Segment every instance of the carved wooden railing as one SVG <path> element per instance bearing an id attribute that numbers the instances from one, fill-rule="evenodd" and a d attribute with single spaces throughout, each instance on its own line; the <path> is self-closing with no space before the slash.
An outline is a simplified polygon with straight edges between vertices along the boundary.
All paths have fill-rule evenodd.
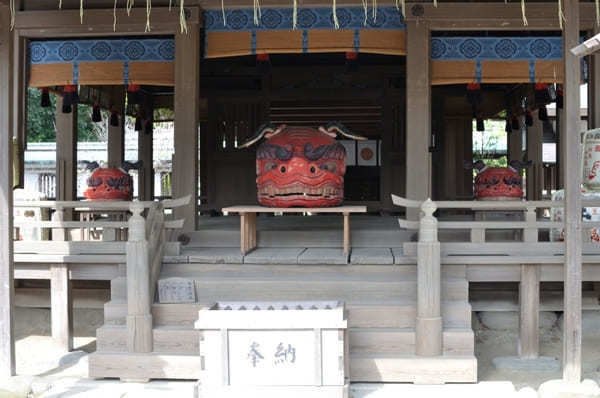
<path id="1" fill-rule="evenodd" d="M 160 272 L 167 243 L 166 234 L 165 208 L 173 208 L 183 206 L 189 203 L 190 196 L 179 199 L 153 203 L 148 209 L 147 217 L 143 218 L 144 205 L 140 202 L 131 202 L 130 209 L 132 215 L 129 221 L 129 239 L 127 243 L 127 290 L 128 312 L 126 321 L 127 325 L 127 346 L 129 352 L 146 353 L 153 351 L 153 325 L 151 309 L 154 300 L 157 282 Z M 176 226 L 182 228 L 184 219 L 171 222 L 170 227 Z"/>

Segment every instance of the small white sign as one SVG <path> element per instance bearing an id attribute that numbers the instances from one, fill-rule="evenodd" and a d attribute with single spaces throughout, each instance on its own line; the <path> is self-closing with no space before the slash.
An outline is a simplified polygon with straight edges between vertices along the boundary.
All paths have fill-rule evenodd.
<path id="1" fill-rule="evenodd" d="M 158 280 L 158 285 L 159 303 L 192 303 L 196 302 L 195 285 L 193 280 L 182 278 L 167 278 Z"/>
<path id="2" fill-rule="evenodd" d="M 355 166 L 356 164 L 356 141 L 352 140 L 340 140 L 342 141 L 338 141 L 344 146 L 346 153 L 346 166 Z"/>
<path id="3" fill-rule="evenodd" d="M 378 160 L 377 148 L 378 148 L 377 140 L 369 140 L 365 141 L 360 141 L 357 143 L 358 161 L 358 166 L 377 166 Z"/>

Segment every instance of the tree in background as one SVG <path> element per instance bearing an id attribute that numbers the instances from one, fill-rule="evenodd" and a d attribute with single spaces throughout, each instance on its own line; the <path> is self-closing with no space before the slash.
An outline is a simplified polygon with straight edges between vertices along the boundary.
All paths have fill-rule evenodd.
<path id="1" fill-rule="evenodd" d="M 46 108 L 41 107 L 41 90 L 34 88 L 28 88 L 27 117 L 27 128 L 28 142 L 56 142 L 56 121 L 55 117 L 56 111 L 56 99 L 54 94 L 50 93 L 51 106 Z M 92 107 L 84 104 L 78 104 L 78 118 L 77 122 L 79 142 L 99 142 L 106 141 L 107 121 L 106 114 L 104 114 L 103 122 L 95 123 L 91 121 Z"/>

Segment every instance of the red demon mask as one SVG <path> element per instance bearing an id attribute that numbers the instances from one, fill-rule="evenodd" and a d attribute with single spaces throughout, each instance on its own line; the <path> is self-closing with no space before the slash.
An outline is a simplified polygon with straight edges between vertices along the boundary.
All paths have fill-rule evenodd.
<path id="1" fill-rule="evenodd" d="M 341 205 L 344 197 L 344 177 L 346 169 L 346 154 L 344 146 L 334 139 L 338 133 L 352 139 L 365 139 L 350 133 L 341 125 L 333 123 L 318 129 L 306 127 L 289 127 L 282 125 L 276 128 L 272 126 L 262 126 L 256 135 L 240 147 L 248 147 L 265 136 L 266 140 L 257 149 L 256 161 L 258 201 L 262 205 L 272 207 L 324 207 Z"/>
<path id="2" fill-rule="evenodd" d="M 522 179 L 518 171 L 523 167 L 529 166 L 530 162 L 526 163 L 518 161 L 511 161 L 509 167 L 490 167 L 486 166 L 479 160 L 473 167 L 479 170 L 474 182 L 475 197 L 479 200 L 487 200 L 494 199 L 498 200 L 514 198 L 523 198 Z"/>
<path id="3" fill-rule="evenodd" d="M 87 188 L 84 193 L 85 197 L 90 200 L 132 200 L 133 196 L 133 180 L 128 171 L 131 169 L 139 167 L 137 164 L 125 163 L 122 168 L 106 168 L 98 167 L 98 163 L 86 163 L 89 169 L 93 170 L 91 175 L 87 180 Z"/>

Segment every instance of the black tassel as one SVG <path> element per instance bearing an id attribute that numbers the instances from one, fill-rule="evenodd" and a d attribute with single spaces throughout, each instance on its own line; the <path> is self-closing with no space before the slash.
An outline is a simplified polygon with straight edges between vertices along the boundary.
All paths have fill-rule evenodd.
<path id="1" fill-rule="evenodd" d="M 258 72 L 262 74 L 268 74 L 271 70 L 271 64 L 269 54 L 258 54 L 256 58 L 256 67 Z"/>
<path id="2" fill-rule="evenodd" d="M 556 101 L 556 105 L 558 109 L 563 109 L 564 101 L 563 91 L 562 89 L 558 89 L 557 92 Z"/>
<path id="3" fill-rule="evenodd" d="M 544 83 L 536 83 L 535 88 L 535 102 L 536 106 L 544 105 L 552 101 L 551 95 L 549 91 L 548 84 Z"/>
<path id="4" fill-rule="evenodd" d="M 70 93 L 71 101 L 72 104 L 78 104 L 80 101 L 79 95 L 77 90 L 74 91 Z"/>
<path id="5" fill-rule="evenodd" d="M 142 118 L 138 115 L 135 120 L 135 131 L 142 131 Z"/>
<path id="6" fill-rule="evenodd" d="M 72 108 L 71 104 L 66 101 L 63 100 L 62 109 L 62 113 L 67 114 L 71 113 L 72 112 Z"/>
<path id="7" fill-rule="evenodd" d="M 48 88 L 44 88 L 42 89 L 41 100 L 41 107 L 48 108 L 46 107 L 51 107 L 51 103 L 49 94 L 49 90 Z"/>
<path id="8" fill-rule="evenodd" d="M 512 130 L 511 124 L 509 119 L 506 119 L 505 130 L 505 132 L 509 133 L 513 131 Z"/>
<path id="9" fill-rule="evenodd" d="M 92 121 L 97 123 L 102 121 L 102 118 L 100 108 L 98 105 L 94 105 L 93 107 L 92 114 Z"/>
<path id="10" fill-rule="evenodd" d="M 520 129 L 520 125 L 519 121 L 517 117 L 513 117 L 511 122 L 511 126 L 512 130 L 518 130 Z"/>
<path id="11" fill-rule="evenodd" d="M 530 111 L 527 111 L 525 117 L 525 122 L 526 126 L 530 127 L 533 126 L 533 117 Z"/>
<path id="12" fill-rule="evenodd" d="M 481 132 L 485 131 L 485 129 L 484 120 L 478 118 L 476 121 L 476 127 L 477 131 Z"/>
<path id="13" fill-rule="evenodd" d="M 112 113 L 111 111 L 110 121 L 110 125 L 114 127 L 118 127 L 119 125 L 119 120 L 118 113 L 114 111 Z"/>
<path id="14" fill-rule="evenodd" d="M 541 106 L 538 111 L 538 119 L 541 121 L 547 121 L 548 119 L 548 115 L 547 110 L 545 106 Z"/>
<path id="15" fill-rule="evenodd" d="M 147 120 L 145 123 L 144 133 L 148 135 L 153 134 L 153 121 L 151 120 Z"/>
<path id="16" fill-rule="evenodd" d="M 358 59 L 358 53 L 356 52 L 346 52 L 345 71 L 348 72 L 357 72 L 359 68 Z"/>

